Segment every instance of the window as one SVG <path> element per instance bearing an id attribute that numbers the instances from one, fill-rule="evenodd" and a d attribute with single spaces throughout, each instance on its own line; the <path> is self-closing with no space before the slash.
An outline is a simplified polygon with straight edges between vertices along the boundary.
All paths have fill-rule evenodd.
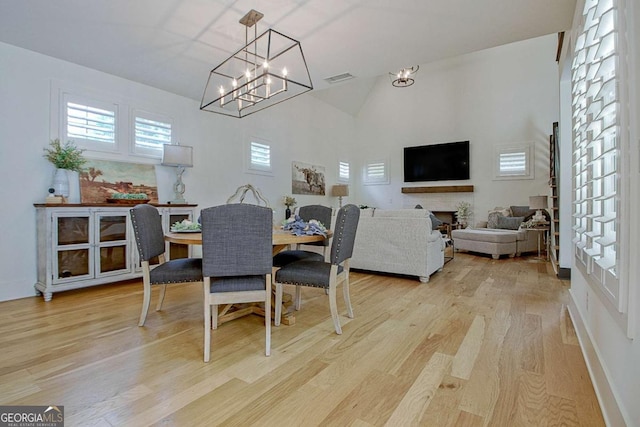
<path id="1" fill-rule="evenodd" d="M 345 161 L 339 161 L 338 170 L 338 181 L 343 182 L 349 182 L 350 176 L 350 163 Z"/>
<path id="2" fill-rule="evenodd" d="M 117 105 L 86 99 L 68 94 L 64 94 L 63 127 L 65 135 L 65 140 L 72 140 L 79 146 L 90 149 L 113 150 L 117 150 L 116 135 Z"/>
<path id="3" fill-rule="evenodd" d="M 258 140 L 256 138 L 252 138 L 248 144 L 247 163 L 246 172 L 270 175 L 272 171 L 271 154 L 271 144 L 266 141 Z"/>
<path id="4" fill-rule="evenodd" d="M 363 173 L 363 182 L 365 185 L 380 184 L 389 184 L 388 166 L 386 161 L 373 161 L 367 163 L 364 168 Z"/>
<path id="5" fill-rule="evenodd" d="M 126 157 L 136 156 L 128 161 L 152 163 L 162 158 L 162 144 L 177 144 L 176 121 L 166 114 L 155 111 L 155 104 L 149 102 L 133 103 L 115 93 L 94 90 L 68 82 L 51 80 L 50 133 L 53 138 L 58 137 L 63 141 L 72 141 L 79 147 L 88 151 L 88 157 L 96 157 L 106 159 L 122 159 L 127 161 Z"/>
<path id="6" fill-rule="evenodd" d="M 523 143 L 521 144 L 499 145 L 494 148 L 495 167 L 494 178 L 499 180 L 506 179 L 534 179 L 533 167 L 531 167 L 532 147 L 532 143 Z"/>
<path id="7" fill-rule="evenodd" d="M 573 184 L 574 192 L 573 215 L 573 243 L 577 266 L 606 297 L 621 314 L 626 311 L 626 286 L 620 277 L 620 255 L 619 250 L 621 242 L 619 215 L 621 170 L 620 117 L 620 102 L 617 90 L 619 83 L 616 10 L 612 0 L 586 0 L 583 12 L 583 23 L 576 41 L 572 69 L 573 149 Z"/>
<path id="8" fill-rule="evenodd" d="M 134 111 L 133 118 L 133 144 L 132 151 L 137 154 L 147 155 L 160 158 L 162 157 L 163 144 L 173 144 L 172 131 L 172 123 L 170 118 L 160 116 L 140 111 Z"/>

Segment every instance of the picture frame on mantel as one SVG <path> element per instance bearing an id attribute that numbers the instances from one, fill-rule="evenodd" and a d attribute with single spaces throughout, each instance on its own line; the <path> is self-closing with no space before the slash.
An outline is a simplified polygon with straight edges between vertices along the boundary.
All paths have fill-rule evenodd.
<path id="1" fill-rule="evenodd" d="M 143 164 L 91 159 L 85 164 L 83 172 L 79 173 L 81 203 L 85 204 L 98 203 L 106 203 L 114 193 L 146 194 L 149 202 L 158 204 L 158 194 L 155 168 L 154 164 Z"/>

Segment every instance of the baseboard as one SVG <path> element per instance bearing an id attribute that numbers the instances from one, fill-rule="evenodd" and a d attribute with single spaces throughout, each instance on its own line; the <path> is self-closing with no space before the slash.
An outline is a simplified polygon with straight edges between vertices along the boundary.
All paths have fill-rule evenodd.
<path id="1" fill-rule="evenodd" d="M 561 268 L 563 267 L 559 268 L 557 276 L 560 279 L 570 280 L 571 278 L 571 268 Z"/>
<path id="2" fill-rule="evenodd" d="M 594 346 L 589 332 L 586 327 L 579 309 L 574 300 L 570 291 L 570 299 L 568 308 L 590 376 L 605 422 L 606 426 L 623 426 L 627 425 L 616 399 L 607 376 L 606 369 L 602 364 L 598 352 Z"/>

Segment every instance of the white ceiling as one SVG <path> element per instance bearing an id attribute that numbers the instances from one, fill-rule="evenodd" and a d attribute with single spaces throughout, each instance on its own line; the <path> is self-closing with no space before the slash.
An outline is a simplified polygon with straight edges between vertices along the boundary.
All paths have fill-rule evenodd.
<path id="1" fill-rule="evenodd" d="M 570 29 L 576 0 L 222 0 L 0 0 L 0 41 L 176 93 L 199 101 L 210 70 L 245 44 L 244 26 L 237 22 L 250 8 L 262 12 L 265 16 L 258 24 L 258 34 L 270 27 L 301 42 L 315 89 L 328 88 L 325 78 L 347 72 L 365 81 L 405 66 L 411 66 Z"/>

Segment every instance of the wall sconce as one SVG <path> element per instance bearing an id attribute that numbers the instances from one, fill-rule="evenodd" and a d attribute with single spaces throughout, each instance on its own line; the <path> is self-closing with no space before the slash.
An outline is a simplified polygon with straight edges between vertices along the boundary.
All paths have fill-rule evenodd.
<path id="1" fill-rule="evenodd" d="M 342 197 L 348 196 L 349 194 L 349 189 L 348 185 L 344 184 L 339 184 L 337 185 L 333 185 L 332 188 L 332 196 L 335 197 L 339 197 L 339 206 L 341 209 L 342 205 Z"/>
<path id="2" fill-rule="evenodd" d="M 167 166 L 176 166 L 176 181 L 173 186 L 174 192 L 174 200 L 169 201 L 170 204 L 187 204 L 183 196 L 186 187 L 182 181 L 182 175 L 185 171 L 185 167 L 193 167 L 193 147 L 180 145 L 164 144 L 163 147 L 163 152 L 162 165 Z"/>

